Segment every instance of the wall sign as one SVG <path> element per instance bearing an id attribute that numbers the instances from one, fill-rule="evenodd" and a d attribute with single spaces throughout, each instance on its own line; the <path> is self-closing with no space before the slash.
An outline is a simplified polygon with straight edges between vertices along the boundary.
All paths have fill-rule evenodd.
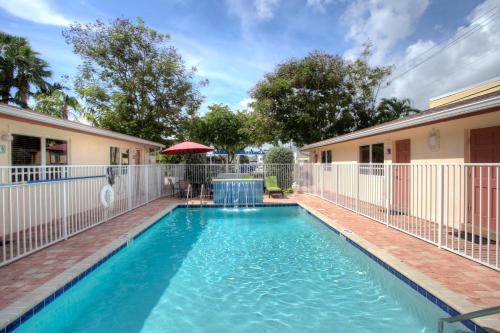
<path id="1" fill-rule="evenodd" d="M 0 144 L 0 154 L 5 154 L 6 152 L 6 145 L 2 144 Z"/>

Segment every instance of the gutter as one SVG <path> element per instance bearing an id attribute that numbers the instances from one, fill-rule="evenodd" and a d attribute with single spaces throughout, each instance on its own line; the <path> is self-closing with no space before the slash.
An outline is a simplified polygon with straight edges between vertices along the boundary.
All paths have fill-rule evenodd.
<path id="1" fill-rule="evenodd" d="M 470 114 L 492 108 L 499 107 L 500 105 L 500 97 L 497 96 L 476 102 L 426 114 L 419 116 L 406 119 L 404 118 L 393 123 L 389 123 L 357 131 L 351 133 L 303 146 L 300 150 L 308 150 L 310 149 L 342 142 L 385 133 L 387 132 L 405 129 L 405 128 L 425 125 L 425 124 Z"/>
<path id="2" fill-rule="evenodd" d="M 40 123 L 59 127 L 64 129 L 77 131 L 111 138 L 128 141 L 144 144 L 157 147 L 164 147 L 164 144 L 159 143 L 124 134 L 111 131 L 87 125 L 72 121 L 57 118 L 28 110 L 16 108 L 8 105 L 0 104 L 0 115 L 4 115 Z"/>

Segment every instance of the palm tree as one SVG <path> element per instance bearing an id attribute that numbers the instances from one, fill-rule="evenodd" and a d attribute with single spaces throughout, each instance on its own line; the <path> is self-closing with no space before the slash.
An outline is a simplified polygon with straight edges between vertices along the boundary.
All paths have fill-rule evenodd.
<path id="1" fill-rule="evenodd" d="M 377 123 L 381 123 L 390 121 L 421 112 L 421 110 L 412 107 L 411 102 L 408 98 L 400 99 L 394 97 L 392 98 L 383 98 L 379 104 L 377 108 Z"/>
<path id="2" fill-rule="evenodd" d="M 15 66 L 16 66 L 16 70 L 15 85 L 17 89 L 17 92 L 15 96 L 15 100 L 21 107 L 27 107 L 29 98 L 32 94 L 31 89 L 31 85 L 35 86 L 42 92 L 48 92 L 50 84 L 45 79 L 51 76 L 51 72 L 48 68 L 48 63 L 39 58 L 39 53 L 33 51 L 29 45 L 25 45 L 20 48 Z"/>
<path id="3" fill-rule="evenodd" d="M 11 97 L 10 92 L 15 85 L 14 78 L 14 60 L 16 51 L 20 43 L 22 43 L 21 38 L 12 36 L 3 32 L 0 32 L 0 98 L 0 102 L 7 103 L 11 101 Z"/>
<path id="4" fill-rule="evenodd" d="M 29 97 L 33 94 L 31 88 L 36 87 L 40 92 L 44 92 L 48 91 L 49 83 L 45 80 L 51 76 L 51 72 L 47 63 L 39 57 L 39 53 L 33 50 L 25 38 L 13 36 L 4 33 L 0 33 L 0 88 L 1 102 L 7 103 L 12 102 L 23 107 L 27 107 Z M 13 98 L 11 92 L 13 88 L 17 90 Z"/>
<path id="5" fill-rule="evenodd" d="M 35 94 L 35 99 L 36 103 L 34 109 L 39 112 L 61 118 L 68 119 L 71 110 L 71 114 L 75 117 L 80 116 L 80 105 L 76 97 L 66 94 L 67 87 L 66 87 L 59 83 L 55 83 L 49 87 L 49 91 L 46 93 L 41 93 Z"/>

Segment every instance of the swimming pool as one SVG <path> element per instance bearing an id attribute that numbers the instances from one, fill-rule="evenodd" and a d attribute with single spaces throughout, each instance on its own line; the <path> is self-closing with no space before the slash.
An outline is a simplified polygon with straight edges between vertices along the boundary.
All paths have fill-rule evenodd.
<path id="1" fill-rule="evenodd" d="M 435 332 L 438 318 L 448 315 L 298 206 L 260 207 L 251 209 L 193 208 L 177 208 L 82 280 L 17 328 L 16 332 L 306 332 Z M 466 331 L 466 327 L 459 325 L 447 331 Z"/>

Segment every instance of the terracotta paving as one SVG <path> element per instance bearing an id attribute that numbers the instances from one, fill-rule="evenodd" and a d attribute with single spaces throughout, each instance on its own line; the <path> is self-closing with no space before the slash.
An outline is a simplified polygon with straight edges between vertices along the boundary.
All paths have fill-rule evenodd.
<path id="1" fill-rule="evenodd" d="M 265 202 L 300 202 L 316 209 L 321 209 L 321 213 L 335 220 L 340 224 L 400 260 L 439 282 L 474 304 L 482 306 L 500 305 L 500 273 L 496 271 L 461 257 L 371 220 L 360 216 L 315 197 L 304 195 L 299 195 L 286 199 L 265 197 Z M 6 307 L 64 271 L 76 263 L 88 257 L 104 246 L 150 218 L 166 207 L 185 200 L 162 198 L 80 234 L 35 253 L 20 260 L 0 268 L 0 310 Z M 200 203 L 197 199 L 193 203 Z"/>

